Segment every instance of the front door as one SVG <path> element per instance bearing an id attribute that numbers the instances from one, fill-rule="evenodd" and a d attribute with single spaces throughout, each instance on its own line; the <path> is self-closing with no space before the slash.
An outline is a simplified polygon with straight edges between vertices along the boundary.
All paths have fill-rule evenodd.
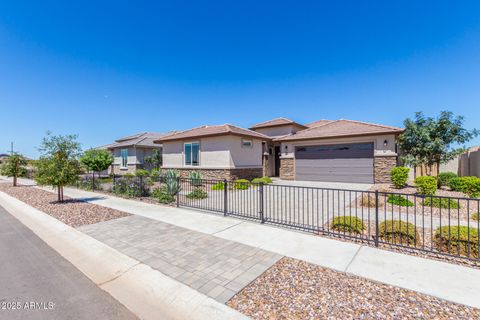
<path id="1" fill-rule="evenodd" d="M 275 146 L 274 149 L 274 159 L 275 165 L 274 176 L 277 177 L 280 175 L 280 146 Z"/>

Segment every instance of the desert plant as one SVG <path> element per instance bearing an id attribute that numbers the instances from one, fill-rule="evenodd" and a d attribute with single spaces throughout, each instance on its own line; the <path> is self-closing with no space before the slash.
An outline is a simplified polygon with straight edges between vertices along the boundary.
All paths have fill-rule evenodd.
<path id="1" fill-rule="evenodd" d="M 418 193 L 422 195 L 433 195 L 436 193 L 437 189 L 437 181 L 435 177 L 429 176 L 420 176 L 422 177 L 417 177 L 415 180 L 415 184 L 417 189 L 417 193 Z"/>
<path id="2" fill-rule="evenodd" d="M 171 195 L 173 196 L 177 195 L 180 191 L 181 190 L 180 181 L 180 176 L 178 171 L 176 170 L 171 169 L 167 171 L 165 175 L 165 180 L 166 192 Z"/>
<path id="3" fill-rule="evenodd" d="M 458 254 L 474 258 L 478 258 L 479 256 L 478 248 L 479 234 L 478 229 L 466 226 L 444 226 L 436 229 L 434 238 L 438 250 L 452 254 Z"/>
<path id="4" fill-rule="evenodd" d="M 452 172 L 443 172 L 439 174 L 437 178 L 438 182 L 438 186 L 439 188 L 449 186 L 449 183 L 451 179 L 459 177 L 458 176 L 458 175 Z"/>
<path id="5" fill-rule="evenodd" d="M 151 196 L 151 197 L 156 199 L 161 203 L 165 204 L 169 204 L 175 201 L 175 197 L 167 192 L 165 187 L 159 187 L 161 188 L 156 188 L 152 191 Z"/>
<path id="6" fill-rule="evenodd" d="M 390 194 L 387 198 L 387 203 L 400 206 L 404 206 L 409 207 L 414 206 L 414 203 L 409 200 L 403 196 L 402 195 Z"/>
<path id="7" fill-rule="evenodd" d="M 338 231 L 352 233 L 362 234 L 364 229 L 365 229 L 365 226 L 363 222 L 360 218 L 353 216 L 339 216 L 334 218 L 333 218 L 331 222 L 331 228 Z"/>
<path id="8" fill-rule="evenodd" d="M 365 193 L 367 194 L 362 194 L 362 196 L 361 197 L 357 199 L 357 201 L 359 205 L 364 207 L 368 207 L 372 208 L 376 206 L 376 198 L 374 193 Z M 378 201 L 378 205 L 381 206 L 384 204 L 383 197 L 384 196 L 379 196 Z"/>
<path id="9" fill-rule="evenodd" d="M 395 187 L 400 189 L 406 186 L 410 169 L 405 167 L 396 167 L 391 170 L 390 176 L 391 174 L 391 180 Z"/>
<path id="10" fill-rule="evenodd" d="M 200 188 L 195 188 L 194 190 L 186 195 L 187 198 L 192 199 L 204 199 L 208 197 L 208 196 L 207 192 Z"/>
<path id="11" fill-rule="evenodd" d="M 457 200 L 448 198 L 428 197 L 428 196 L 424 199 L 423 204 L 425 206 L 430 206 L 438 208 L 449 209 L 447 208 L 453 209 L 457 209 L 462 208 L 460 204 Z"/>
<path id="12" fill-rule="evenodd" d="M 455 177 L 450 179 L 448 184 L 449 188 L 453 191 L 462 192 L 464 192 L 466 186 L 464 177 Z"/>
<path id="13" fill-rule="evenodd" d="M 225 186 L 224 182 L 222 181 L 218 182 L 216 184 L 212 185 L 211 190 L 224 190 Z"/>
<path id="14" fill-rule="evenodd" d="M 153 179 L 157 180 L 162 176 L 162 172 L 161 169 L 153 169 L 152 171 L 151 169 L 150 175 Z"/>
<path id="15" fill-rule="evenodd" d="M 400 220 L 387 220 L 379 223 L 379 237 L 390 243 L 404 244 L 411 245 L 415 245 L 419 237 L 418 233 L 414 225 Z"/>
<path id="16" fill-rule="evenodd" d="M 196 171 L 191 171 L 189 175 L 190 182 L 192 186 L 197 186 L 197 187 L 202 185 L 203 183 L 202 179 L 202 175 L 200 172 Z"/>
<path id="17" fill-rule="evenodd" d="M 251 181 L 252 184 L 261 184 L 259 183 L 267 184 L 271 184 L 273 182 L 271 178 L 266 176 L 260 178 L 256 178 Z"/>
<path id="18" fill-rule="evenodd" d="M 245 179 L 239 179 L 234 181 L 234 189 L 241 190 L 245 190 L 249 189 L 250 185 L 250 181 L 249 181 Z"/>

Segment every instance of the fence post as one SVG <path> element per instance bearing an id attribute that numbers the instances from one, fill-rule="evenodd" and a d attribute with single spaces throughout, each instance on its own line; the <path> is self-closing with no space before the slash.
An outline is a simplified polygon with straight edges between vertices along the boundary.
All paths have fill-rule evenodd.
<path id="1" fill-rule="evenodd" d="M 260 182 L 259 197 L 259 201 L 260 201 L 259 205 L 259 209 L 261 222 L 262 224 L 265 223 L 264 210 L 264 183 L 262 182 Z"/>
<path id="2" fill-rule="evenodd" d="M 144 194 L 143 185 L 143 176 L 140 175 L 139 179 L 140 183 L 140 196 L 141 198 Z"/>
<path id="3" fill-rule="evenodd" d="M 228 182 L 225 178 L 223 181 L 224 191 L 224 216 L 227 216 L 228 208 Z"/>
<path id="4" fill-rule="evenodd" d="M 93 170 L 92 173 L 92 191 L 95 191 L 95 174 Z"/>
<path id="5" fill-rule="evenodd" d="M 179 199 L 180 187 L 180 177 L 177 177 L 177 182 L 176 199 L 176 207 L 178 208 L 180 205 Z"/>
<path id="6" fill-rule="evenodd" d="M 377 189 L 375 192 L 375 246 L 378 247 L 379 245 L 379 193 Z"/>
<path id="7" fill-rule="evenodd" d="M 113 173 L 112 184 L 112 191 L 116 190 L 115 189 L 116 178 L 115 177 L 115 173 Z"/>

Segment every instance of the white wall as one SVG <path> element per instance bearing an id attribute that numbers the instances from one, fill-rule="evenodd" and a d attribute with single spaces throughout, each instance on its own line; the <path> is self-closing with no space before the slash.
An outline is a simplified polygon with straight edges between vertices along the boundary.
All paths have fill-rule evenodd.
<path id="1" fill-rule="evenodd" d="M 200 164 L 197 168 L 225 169 L 232 168 L 262 167 L 262 142 L 257 139 L 253 139 L 253 148 L 242 148 L 241 137 L 229 135 L 231 136 L 220 136 L 195 139 L 178 141 L 166 142 L 163 143 L 163 166 L 169 168 L 177 168 L 192 167 L 184 165 L 184 143 L 195 142 L 200 142 Z"/>
<path id="2" fill-rule="evenodd" d="M 374 142 L 374 156 L 396 156 L 397 154 L 395 151 L 395 135 L 380 135 L 378 136 L 347 137 L 343 138 L 333 138 L 313 140 L 294 141 L 284 142 L 281 143 L 281 157 L 286 158 L 294 158 L 295 146 L 325 145 L 330 144 L 357 143 L 363 143 Z M 384 146 L 384 141 L 387 140 L 387 147 Z"/>

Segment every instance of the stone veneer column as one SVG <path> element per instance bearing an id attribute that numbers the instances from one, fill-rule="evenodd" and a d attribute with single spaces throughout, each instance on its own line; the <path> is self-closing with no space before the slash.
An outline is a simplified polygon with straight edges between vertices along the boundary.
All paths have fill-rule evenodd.
<path id="1" fill-rule="evenodd" d="M 280 178 L 286 180 L 295 180 L 295 159 L 293 158 L 280 158 Z"/>
<path id="2" fill-rule="evenodd" d="M 391 170 L 397 165 L 397 156 L 378 156 L 374 158 L 374 183 L 391 183 L 391 179 L 390 174 Z"/>

